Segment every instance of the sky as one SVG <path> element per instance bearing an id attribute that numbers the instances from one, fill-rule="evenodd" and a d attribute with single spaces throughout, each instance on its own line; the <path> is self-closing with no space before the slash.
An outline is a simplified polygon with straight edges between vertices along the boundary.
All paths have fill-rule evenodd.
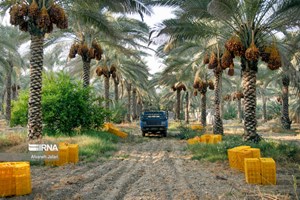
<path id="1" fill-rule="evenodd" d="M 166 19 L 174 17 L 174 16 L 172 13 L 172 8 L 166 7 L 154 7 L 153 10 L 153 14 L 150 16 L 144 16 L 144 22 L 147 23 L 151 30 L 152 27 Z M 155 52 L 154 52 L 150 50 L 146 52 L 150 54 L 151 55 L 145 58 L 145 59 L 150 70 L 149 72 L 152 74 L 153 74 L 162 70 L 163 65 L 162 64 L 162 60 L 155 56 Z M 152 44 L 151 43 L 150 48 L 156 49 L 158 47 L 157 46 Z M 135 15 L 132 17 L 139 19 L 140 19 L 140 16 L 139 15 Z"/>

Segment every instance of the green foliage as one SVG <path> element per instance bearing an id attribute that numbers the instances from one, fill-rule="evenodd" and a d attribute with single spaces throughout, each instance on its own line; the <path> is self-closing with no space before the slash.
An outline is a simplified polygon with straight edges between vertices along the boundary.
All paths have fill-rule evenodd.
<path id="1" fill-rule="evenodd" d="M 237 117 L 236 102 L 235 103 L 234 105 L 230 104 L 227 104 L 225 107 L 223 117 L 225 120 L 229 120 L 234 119 Z"/>
<path id="2" fill-rule="evenodd" d="M 117 123 L 121 123 L 123 120 L 127 112 L 126 107 L 124 107 L 125 103 L 124 101 L 118 101 L 120 102 L 115 102 L 113 105 L 112 109 L 110 110 L 111 114 L 111 118 L 110 118 L 112 122 Z"/>
<path id="3" fill-rule="evenodd" d="M 24 91 L 21 91 L 19 94 L 18 101 L 12 101 L 12 106 L 11 104 L 12 110 L 11 118 L 10 125 L 11 126 L 15 126 L 17 125 L 26 126 L 28 121 L 28 98 L 29 100 L 28 90 Z"/>
<path id="4" fill-rule="evenodd" d="M 281 113 L 281 105 L 278 103 L 273 101 L 269 101 L 268 100 L 266 109 L 267 111 L 267 119 L 278 119 L 280 117 Z M 256 115 L 258 119 L 262 118 L 263 110 L 263 108 L 261 104 L 258 104 L 256 108 Z"/>
<path id="5" fill-rule="evenodd" d="M 262 157 L 271 157 L 278 162 L 285 162 L 287 161 L 292 162 L 296 162 L 300 163 L 300 147 L 293 143 L 289 143 L 270 141 L 264 140 L 257 144 L 252 143 L 243 141 L 241 136 L 224 136 L 222 142 L 217 144 L 209 144 L 199 143 L 201 144 L 188 145 L 188 149 L 193 153 L 193 159 L 202 160 L 212 161 L 212 162 L 220 160 L 228 160 L 227 154 L 227 150 L 234 147 L 242 145 L 246 145 L 250 146 L 254 148 L 260 148 Z"/>
<path id="6" fill-rule="evenodd" d="M 42 105 L 43 114 L 44 132 L 51 134 L 56 134 L 61 133 L 66 134 L 70 134 L 74 128 L 80 127 L 86 129 L 101 127 L 104 122 L 105 117 L 108 116 L 108 112 L 101 107 L 98 102 L 96 104 L 94 96 L 90 88 L 84 88 L 80 82 L 73 81 L 69 76 L 63 73 L 56 74 L 52 73 L 43 77 L 43 82 Z M 23 92 L 18 101 L 13 103 L 12 112 L 12 125 L 27 125 L 27 112 L 28 108 L 27 104 L 28 100 L 28 92 Z"/>

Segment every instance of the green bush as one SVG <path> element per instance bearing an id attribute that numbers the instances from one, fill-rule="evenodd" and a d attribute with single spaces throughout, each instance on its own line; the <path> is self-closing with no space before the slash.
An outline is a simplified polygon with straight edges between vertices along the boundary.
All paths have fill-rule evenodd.
<path id="1" fill-rule="evenodd" d="M 86 129 L 97 128 L 103 125 L 105 117 L 108 117 L 108 112 L 103 109 L 99 104 L 95 102 L 95 98 L 90 88 L 84 88 L 81 83 L 73 80 L 67 75 L 63 73 L 55 74 L 54 73 L 43 76 L 42 105 L 44 129 L 45 133 L 56 134 L 61 133 L 66 134 L 70 134 L 74 128 L 80 127 Z M 27 104 L 29 95 L 28 92 L 23 92 L 18 101 L 14 102 L 12 108 L 12 116 L 11 125 L 27 125 L 27 116 L 28 108 Z"/>
<path id="2" fill-rule="evenodd" d="M 18 101 L 12 101 L 12 106 L 11 104 L 12 110 L 11 118 L 10 125 L 11 126 L 18 126 L 16 125 L 26 126 L 28 121 L 28 100 L 29 98 L 28 93 L 29 91 L 27 90 L 25 91 L 21 91 L 19 94 Z"/>

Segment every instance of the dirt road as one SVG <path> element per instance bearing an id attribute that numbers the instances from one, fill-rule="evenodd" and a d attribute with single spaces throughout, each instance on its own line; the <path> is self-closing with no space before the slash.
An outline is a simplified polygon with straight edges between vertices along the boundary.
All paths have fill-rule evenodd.
<path id="1" fill-rule="evenodd" d="M 186 149 L 186 142 L 169 137 L 165 138 L 153 138 L 140 139 L 139 142 L 120 143 L 120 150 L 111 158 L 105 161 L 100 161 L 89 163 L 54 168 L 37 166 L 32 166 L 32 183 L 33 191 L 31 195 L 15 199 L 92 199 L 115 200 L 124 199 L 128 200 L 153 199 L 169 200 L 174 199 L 215 199 L 255 199 L 266 195 L 279 193 L 284 194 L 279 199 L 293 193 L 289 176 L 279 176 L 278 186 L 268 186 L 260 187 L 246 184 L 242 173 L 232 170 L 228 167 L 228 163 L 209 163 L 193 160 Z"/>

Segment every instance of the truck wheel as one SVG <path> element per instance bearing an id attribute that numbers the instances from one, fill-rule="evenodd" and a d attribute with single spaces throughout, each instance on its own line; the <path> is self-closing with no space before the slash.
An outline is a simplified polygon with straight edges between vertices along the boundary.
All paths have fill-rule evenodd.
<path id="1" fill-rule="evenodd" d="M 142 136 L 145 137 L 145 133 L 146 132 L 142 131 Z"/>
<path id="2" fill-rule="evenodd" d="M 163 137 L 167 137 L 167 131 L 164 131 L 163 133 Z"/>

